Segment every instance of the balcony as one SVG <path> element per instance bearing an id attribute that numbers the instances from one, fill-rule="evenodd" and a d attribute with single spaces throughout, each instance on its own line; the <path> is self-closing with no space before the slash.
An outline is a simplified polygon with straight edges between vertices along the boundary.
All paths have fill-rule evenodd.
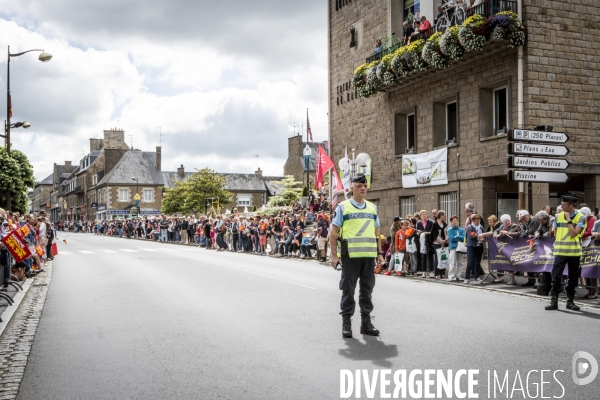
<path id="1" fill-rule="evenodd" d="M 367 59 L 367 63 L 360 66 L 355 70 L 352 81 L 360 97 L 368 97 L 380 91 L 393 91 L 407 83 L 411 83 L 425 76 L 437 73 L 448 67 L 474 60 L 508 48 L 523 46 L 526 40 L 526 29 L 512 10 L 500 11 L 506 8 L 516 8 L 516 2 L 512 0 L 487 0 L 469 10 L 470 15 L 459 25 L 437 24 L 445 29 L 432 28 L 422 33 L 417 38 L 413 37 L 409 45 L 402 46 L 396 44 Z"/>
<path id="2" fill-rule="evenodd" d="M 428 29 L 421 31 L 421 33 L 413 37 L 413 40 L 418 39 L 422 39 L 426 40 L 436 32 L 440 32 L 444 33 L 448 26 L 453 26 L 462 24 L 465 19 L 473 15 L 480 15 L 487 19 L 502 11 L 510 11 L 517 14 L 517 1 L 513 0 L 485 0 L 464 11 L 464 16 L 459 16 L 451 10 L 448 15 L 447 24 L 439 21 L 433 26 Z M 401 40 L 395 37 L 389 46 L 383 46 L 381 52 L 372 55 L 366 59 L 365 63 L 368 64 L 381 59 L 387 55 L 392 54 L 402 46 Z M 468 0 L 464 1 L 468 4 Z"/>

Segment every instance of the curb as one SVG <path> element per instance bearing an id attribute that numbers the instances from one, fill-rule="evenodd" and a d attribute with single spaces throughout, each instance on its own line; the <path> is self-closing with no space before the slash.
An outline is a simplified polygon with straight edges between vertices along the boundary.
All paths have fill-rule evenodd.
<path id="1" fill-rule="evenodd" d="M 482 286 L 479 284 L 454 284 L 433 279 L 426 279 L 415 277 L 399 277 L 401 278 L 410 279 L 419 282 L 445 285 L 467 289 L 493 292 L 497 292 L 503 294 L 529 298 L 538 300 L 547 301 L 550 297 L 528 293 L 524 293 L 503 289 L 500 287 L 496 288 L 487 286 Z M 580 301 L 583 299 L 575 299 L 577 304 L 582 308 L 600 309 L 600 303 L 596 304 L 592 304 Z M 566 304 L 566 300 L 559 298 L 559 303 Z M 501 284 L 497 285 L 501 287 Z"/>
<path id="2" fill-rule="evenodd" d="M 23 289 L 17 292 L 13 298 L 14 303 L 6 308 L 6 309 L 1 315 L 3 322 L 0 322 L 0 338 L 13 318 L 20 305 L 23 301 L 32 286 L 35 278 L 28 278 L 22 285 Z"/>

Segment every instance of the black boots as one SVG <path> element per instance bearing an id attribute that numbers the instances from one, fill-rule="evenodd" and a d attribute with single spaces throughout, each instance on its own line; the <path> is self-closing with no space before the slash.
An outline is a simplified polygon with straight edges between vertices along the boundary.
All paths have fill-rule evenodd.
<path id="1" fill-rule="evenodd" d="M 574 303 L 574 299 L 572 298 L 567 298 L 567 300 L 566 309 L 574 311 L 580 311 L 580 307 Z M 550 304 L 545 307 L 545 310 L 558 310 L 558 297 L 552 297 L 551 300 Z"/>
<path id="2" fill-rule="evenodd" d="M 552 297 L 551 300 L 550 304 L 545 307 L 545 310 L 558 310 L 558 297 Z"/>
<path id="3" fill-rule="evenodd" d="M 580 307 L 575 304 L 573 298 L 568 298 L 567 301 L 566 308 L 573 311 L 580 311 Z"/>
<path id="4" fill-rule="evenodd" d="M 361 314 L 361 328 L 360 332 L 361 334 L 365 334 L 373 336 L 377 336 L 379 335 L 379 331 L 375 328 L 371 322 L 371 319 L 369 314 Z"/>
<path id="5" fill-rule="evenodd" d="M 349 315 L 342 315 L 343 319 L 342 331 L 343 337 L 344 338 L 352 338 L 351 321 L 351 316 Z"/>

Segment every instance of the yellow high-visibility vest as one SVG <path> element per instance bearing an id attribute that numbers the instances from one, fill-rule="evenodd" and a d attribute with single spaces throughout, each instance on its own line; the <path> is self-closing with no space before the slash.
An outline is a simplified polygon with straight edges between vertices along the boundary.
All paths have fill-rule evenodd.
<path id="1" fill-rule="evenodd" d="M 563 256 L 582 256 L 582 245 L 581 238 L 586 228 L 584 227 L 580 233 L 576 237 L 571 237 L 567 222 L 564 216 L 564 211 L 556 216 L 556 220 L 557 228 L 555 234 L 554 250 L 553 251 L 554 255 Z M 572 220 L 574 226 L 576 226 L 582 217 L 581 213 L 578 212 Z"/>
<path id="2" fill-rule="evenodd" d="M 341 238 L 348 241 L 348 252 L 350 258 L 376 258 L 378 250 L 374 224 L 377 216 L 377 208 L 371 203 L 365 200 L 366 206 L 364 209 L 359 209 L 354 206 L 350 200 L 346 200 L 340 203 L 343 219 L 341 230 Z"/>

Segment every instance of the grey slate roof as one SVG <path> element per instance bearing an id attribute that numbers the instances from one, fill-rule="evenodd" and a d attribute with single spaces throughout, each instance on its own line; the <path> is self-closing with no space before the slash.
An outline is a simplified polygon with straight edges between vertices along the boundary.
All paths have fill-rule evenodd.
<path id="1" fill-rule="evenodd" d="M 35 186 L 42 185 L 52 185 L 53 183 L 53 174 L 50 174 L 50 175 L 41 181 L 36 184 Z"/>
<path id="2" fill-rule="evenodd" d="M 79 173 L 85 172 L 85 171 L 91 167 L 99 156 L 103 151 L 105 149 L 100 149 L 102 150 L 95 150 L 89 153 L 86 157 L 89 157 L 90 161 L 89 165 L 80 169 Z"/>
<path id="3" fill-rule="evenodd" d="M 162 172 L 156 169 L 156 152 L 145 152 L 138 150 L 131 150 L 126 152 L 112 170 L 108 172 L 98 184 L 101 185 L 106 183 L 115 184 L 125 184 L 129 185 L 137 183 L 132 177 L 137 178 L 140 185 L 144 184 L 155 185 L 163 185 L 163 179 Z"/>
<path id="4" fill-rule="evenodd" d="M 171 172 L 163 171 L 162 173 L 163 181 L 165 188 L 171 188 L 175 187 L 174 181 L 185 181 L 189 176 L 193 174 L 192 172 L 186 172 L 184 173 L 184 177 L 179 176 L 178 172 Z"/>
<path id="5" fill-rule="evenodd" d="M 281 187 L 273 182 L 283 179 L 280 177 L 259 177 L 255 174 L 246 174 L 224 173 L 219 175 L 221 175 L 225 178 L 226 184 L 224 188 L 225 190 L 235 192 L 268 192 L 270 196 L 277 194 Z M 185 177 L 179 176 L 177 172 L 162 172 L 162 174 L 165 188 L 172 188 L 175 186 L 174 181 L 185 181 L 194 172 L 185 172 Z"/>

